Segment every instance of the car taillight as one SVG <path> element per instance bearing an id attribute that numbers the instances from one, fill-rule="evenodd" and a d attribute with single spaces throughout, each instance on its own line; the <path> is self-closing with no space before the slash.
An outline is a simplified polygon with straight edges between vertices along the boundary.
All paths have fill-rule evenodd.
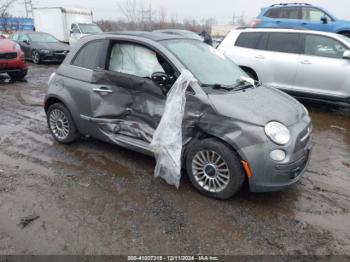
<path id="1" fill-rule="evenodd" d="M 23 63 L 27 62 L 25 60 L 24 54 L 21 54 L 21 59 Z"/>
<path id="2" fill-rule="evenodd" d="M 252 21 L 251 27 L 257 27 L 257 26 L 261 21 L 261 20 L 257 18 L 255 19 L 254 19 L 253 23 Z"/>

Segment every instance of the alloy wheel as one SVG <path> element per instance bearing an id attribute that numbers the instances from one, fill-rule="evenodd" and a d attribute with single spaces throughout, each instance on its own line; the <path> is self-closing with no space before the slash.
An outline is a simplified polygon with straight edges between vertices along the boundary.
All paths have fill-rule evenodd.
<path id="1" fill-rule="evenodd" d="M 210 192 L 221 192 L 226 188 L 229 183 L 230 179 L 230 172 L 227 164 L 221 155 L 215 152 L 210 150 L 204 150 L 198 152 L 194 157 L 192 161 L 192 172 L 198 184 L 204 189 Z"/>
<path id="2" fill-rule="evenodd" d="M 51 111 L 49 118 L 50 127 L 52 132 L 57 139 L 62 140 L 68 137 L 70 130 L 69 122 L 67 116 L 61 110 L 55 109 Z"/>
<path id="3" fill-rule="evenodd" d="M 38 64 L 40 61 L 40 56 L 38 52 L 34 50 L 32 54 L 32 59 L 35 64 Z"/>

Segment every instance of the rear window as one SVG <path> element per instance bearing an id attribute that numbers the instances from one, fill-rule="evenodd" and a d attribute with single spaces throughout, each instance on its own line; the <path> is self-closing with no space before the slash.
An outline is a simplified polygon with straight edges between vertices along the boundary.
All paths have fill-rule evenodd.
<path id="1" fill-rule="evenodd" d="M 237 46 L 242 47 L 255 49 L 258 45 L 260 39 L 262 35 L 262 33 L 256 32 L 247 32 L 245 33 L 241 33 L 235 44 Z"/>
<path id="2" fill-rule="evenodd" d="M 300 8 L 298 7 L 286 7 L 282 8 L 274 8 L 268 11 L 265 15 L 266 17 L 280 19 L 299 19 L 300 17 Z"/>
<path id="3" fill-rule="evenodd" d="M 267 50 L 271 51 L 287 53 L 301 53 L 301 39 L 299 34 L 291 33 L 269 33 L 269 39 L 267 45 Z"/>

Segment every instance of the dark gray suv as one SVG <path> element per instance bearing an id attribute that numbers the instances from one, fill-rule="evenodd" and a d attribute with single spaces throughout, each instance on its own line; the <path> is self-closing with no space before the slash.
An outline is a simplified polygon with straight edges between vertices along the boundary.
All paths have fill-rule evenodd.
<path id="1" fill-rule="evenodd" d="M 248 180 L 251 191 L 271 191 L 280 190 L 298 181 L 306 168 L 311 148 L 312 124 L 307 110 L 298 102 L 287 94 L 251 81 L 244 72 L 229 59 L 213 48 L 197 40 L 162 33 L 130 32 L 94 35 L 85 37 L 78 42 L 54 75 L 50 76 L 48 93 L 45 102 L 45 109 L 49 128 L 54 138 L 61 143 L 72 143 L 81 135 L 86 135 L 143 153 L 153 155 L 150 142 L 162 116 L 168 91 L 184 69 L 189 70 L 199 82 L 187 88 L 185 113 L 183 121 L 183 142 L 182 165 L 195 188 L 205 195 L 220 199 L 226 199 L 234 195 L 241 187 L 245 180 Z"/>

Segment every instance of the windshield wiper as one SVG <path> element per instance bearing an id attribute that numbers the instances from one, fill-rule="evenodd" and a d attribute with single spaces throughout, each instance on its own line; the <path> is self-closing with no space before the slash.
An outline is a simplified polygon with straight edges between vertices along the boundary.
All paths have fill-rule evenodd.
<path id="1" fill-rule="evenodd" d="M 213 89 L 217 89 L 229 91 L 233 90 L 236 87 L 228 85 L 216 84 L 203 84 L 200 86 L 205 87 L 212 87 Z"/>
<path id="2" fill-rule="evenodd" d="M 261 83 L 252 79 L 251 80 L 249 79 L 241 78 L 234 87 L 236 91 L 244 90 L 253 87 L 258 87 L 262 85 Z"/>

